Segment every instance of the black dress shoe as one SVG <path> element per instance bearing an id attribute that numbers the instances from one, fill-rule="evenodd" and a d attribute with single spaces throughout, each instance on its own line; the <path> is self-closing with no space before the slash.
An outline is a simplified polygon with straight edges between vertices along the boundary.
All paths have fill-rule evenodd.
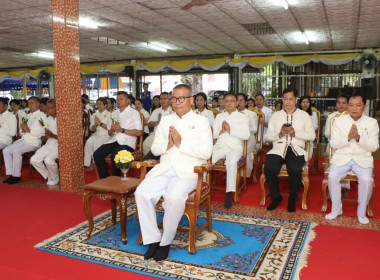
<path id="1" fill-rule="evenodd" d="M 282 198 L 280 195 L 279 197 L 273 200 L 271 204 L 267 207 L 267 210 L 271 210 L 269 211 L 276 209 L 278 205 L 282 200 Z"/>
<path id="2" fill-rule="evenodd" d="M 8 181 L 8 184 L 16 184 L 20 182 L 21 180 L 21 178 L 19 177 L 13 177 L 12 179 Z"/>
<path id="3" fill-rule="evenodd" d="M 144 259 L 149 259 L 153 257 L 156 252 L 156 250 L 157 250 L 159 246 L 159 242 L 155 243 L 153 243 L 149 244 L 149 247 L 147 251 L 144 255 Z"/>
<path id="4" fill-rule="evenodd" d="M 288 212 L 296 212 L 296 199 L 289 197 L 288 201 L 288 205 L 287 208 Z"/>
<path id="5" fill-rule="evenodd" d="M 170 248 L 170 245 L 165 245 L 167 246 L 159 246 L 155 253 L 153 257 L 155 261 L 160 261 L 166 259 L 168 256 Z"/>
<path id="6" fill-rule="evenodd" d="M 226 209 L 230 209 L 232 206 L 231 196 L 231 192 L 227 192 L 225 196 L 225 201 L 224 206 Z"/>
<path id="7" fill-rule="evenodd" d="M 5 180 L 1 183 L 7 183 L 14 177 L 12 176 L 9 177 Z"/>

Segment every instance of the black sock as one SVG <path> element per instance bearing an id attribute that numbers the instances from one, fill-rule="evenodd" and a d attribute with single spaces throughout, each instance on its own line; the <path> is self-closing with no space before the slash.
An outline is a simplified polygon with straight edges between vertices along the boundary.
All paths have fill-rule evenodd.
<path id="1" fill-rule="evenodd" d="M 231 196 L 231 192 L 227 192 L 225 196 L 225 200 L 224 207 L 228 209 L 230 209 L 232 206 Z"/>
<path id="2" fill-rule="evenodd" d="M 267 210 L 273 210 L 277 208 L 278 204 L 282 201 L 282 197 L 280 195 L 279 197 L 273 200 L 271 204 L 267 207 Z"/>
<path id="3" fill-rule="evenodd" d="M 144 255 L 144 259 L 149 259 L 153 257 L 155 253 L 159 246 L 159 242 L 155 243 L 153 243 L 149 244 L 149 247 L 147 251 Z"/>
<path id="4" fill-rule="evenodd" d="M 296 199 L 289 197 L 288 201 L 288 205 L 287 208 L 288 212 L 296 212 Z"/>
<path id="5" fill-rule="evenodd" d="M 165 245 L 167 246 L 159 246 L 155 253 L 153 257 L 155 259 L 153 260 L 160 261 L 166 259 L 168 256 L 170 248 L 170 245 Z"/>

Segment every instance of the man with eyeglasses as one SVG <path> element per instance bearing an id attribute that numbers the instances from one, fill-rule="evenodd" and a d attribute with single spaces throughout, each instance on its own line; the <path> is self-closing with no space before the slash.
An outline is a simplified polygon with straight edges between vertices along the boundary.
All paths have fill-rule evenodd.
<path id="1" fill-rule="evenodd" d="M 161 107 L 153 111 L 152 114 L 149 119 L 147 124 L 149 128 L 154 128 L 154 131 L 144 140 L 143 145 L 143 151 L 144 155 L 147 155 L 151 149 L 152 144 L 154 140 L 155 134 L 157 127 L 160 122 L 162 117 L 172 114 L 173 112 L 172 108 L 170 106 L 169 100 L 170 94 L 167 92 L 162 92 L 160 95 L 160 103 Z"/>
<path id="2" fill-rule="evenodd" d="M 267 139 L 273 143 L 273 148 L 267 154 L 264 167 L 265 178 L 268 184 L 270 197 L 272 201 L 266 210 L 274 210 L 282 200 L 282 198 L 278 184 L 278 175 L 283 164 L 285 163 L 289 177 L 290 191 L 287 209 L 290 212 L 295 212 L 297 199 L 298 189 L 302 184 L 302 170 L 308 155 L 305 149 L 306 141 L 313 141 L 315 137 L 315 131 L 310 117 L 308 113 L 296 107 L 298 98 L 296 89 L 288 88 L 283 91 L 283 110 L 278 111 L 273 114 L 268 124 Z"/>
<path id="3" fill-rule="evenodd" d="M 205 163 L 210 158 L 212 150 L 212 135 L 208 119 L 195 113 L 190 109 L 193 103 L 192 90 L 188 85 L 182 84 L 175 86 L 170 101 L 176 113 L 163 117 L 157 127 L 152 149 L 153 154 L 160 157 L 160 163 L 150 171 L 135 192 L 135 198 L 138 210 L 140 227 L 144 245 L 150 245 L 143 259 L 153 258 L 157 261 L 163 260 L 168 257 L 170 246 L 173 240 L 185 208 L 185 204 L 189 193 L 196 189 L 197 175 L 194 171 L 194 167 Z M 155 205 L 162 196 L 165 200 L 163 206 L 164 210 L 163 225 L 162 235 L 157 225 Z"/>
<path id="4" fill-rule="evenodd" d="M 236 191 L 237 164 L 243 154 L 244 144 L 244 140 L 248 140 L 250 136 L 249 121 L 246 115 L 238 111 L 237 108 L 238 103 L 236 95 L 231 93 L 227 93 L 224 98 L 225 112 L 218 114 L 215 119 L 213 126 L 213 136 L 217 141 L 213 148 L 212 163 L 216 163 L 219 159 L 226 159 L 225 162 L 227 172 L 226 177 L 226 189 L 225 202 L 224 206 L 228 209 L 232 207 L 231 193 Z"/>

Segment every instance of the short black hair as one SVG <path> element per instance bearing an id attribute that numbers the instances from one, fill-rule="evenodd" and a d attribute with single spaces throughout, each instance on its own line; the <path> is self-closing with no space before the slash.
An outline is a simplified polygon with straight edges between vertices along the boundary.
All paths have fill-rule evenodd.
<path id="1" fill-rule="evenodd" d="M 341 93 L 337 95 L 339 96 L 336 97 L 336 101 L 340 98 L 345 98 L 348 103 L 349 96 L 348 98 L 348 95 L 344 93 Z"/>
<path id="2" fill-rule="evenodd" d="M 190 95 L 192 95 L 192 89 L 189 85 L 185 84 L 180 84 L 176 85 L 173 89 L 172 92 L 174 92 L 174 90 L 182 88 L 184 88 L 188 90 Z"/>
<path id="3" fill-rule="evenodd" d="M 195 100 L 198 96 L 200 96 L 205 100 L 203 101 L 207 101 L 207 97 L 205 93 L 204 92 L 200 92 L 194 96 Z"/>
<path id="4" fill-rule="evenodd" d="M 298 97 L 298 91 L 296 89 L 289 87 L 287 88 L 285 88 L 282 92 L 282 96 L 287 93 L 289 92 L 293 92 L 294 96 L 294 97 Z"/>
<path id="5" fill-rule="evenodd" d="M 361 97 L 364 105 L 366 105 L 367 98 L 366 100 L 366 98 L 362 93 L 358 92 L 356 92 L 352 93 L 348 98 L 348 102 L 351 98 L 356 97 Z"/>
<path id="6" fill-rule="evenodd" d="M 4 105 L 8 105 L 8 102 L 6 98 L 4 97 L 0 97 L 0 102 L 4 104 Z"/>
<path id="7" fill-rule="evenodd" d="M 82 98 L 86 98 L 84 99 L 89 100 L 89 96 L 86 94 L 82 94 Z"/>
<path id="8" fill-rule="evenodd" d="M 10 104 L 14 103 L 15 104 L 18 106 L 20 106 L 21 102 L 19 99 L 12 99 L 10 102 Z"/>
<path id="9" fill-rule="evenodd" d="M 262 93 L 258 93 L 255 95 L 255 99 L 256 98 L 260 96 L 264 99 L 265 99 L 264 95 Z"/>
<path id="10" fill-rule="evenodd" d="M 120 95 L 125 95 L 125 97 L 131 100 L 131 98 L 127 92 L 123 91 L 119 91 L 115 94 Z"/>
<path id="11" fill-rule="evenodd" d="M 231 96 L 235 97 L 235 98 L 237 102 L 237 95 L 231 92 L 232 93 L 226 93 L 224 96 L 225 99 L 227 96 Z"/>
<path id="12" fill-rule="evenodd" d="M 35 96 L 32 96 L 28 98 L 28 102 L 29 100 L 33 100 L 39 103 L 40 103 L 40 99 L 39 98 Z"/>
<path id="13" fill-rule="evenodd" d="M 99 98 L 95 101 L 100 101 L 101 102 L 105 105 L 107 105 L 107 98 L 105 97 L 101 97 Z"/>

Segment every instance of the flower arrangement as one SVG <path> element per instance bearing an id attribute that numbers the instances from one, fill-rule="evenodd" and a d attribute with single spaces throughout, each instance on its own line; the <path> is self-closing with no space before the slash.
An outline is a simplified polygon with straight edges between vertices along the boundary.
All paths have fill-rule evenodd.
<path id="1" fill-rule="evenodd" d="M 116 167 L 123 169 L 126 169 L 131 167 L 134 160 L 134 158 L 130 151 L 124 150 L 120 150 L 116 155 L 114 159 L 114 160 Z"/>
<path id="2" fill-rule="evenodd" d="M 28 122 L 28 118 L 24 117 L 22 117 L 22 122 L 23 124 L 27 124 Z"/>
<path id="3" fill-rule="evenodd" d="M 47 129 L 47 127 L 48 129 L 47 124 L 46 125 L 41 117 L 39 120 L 38 119 L 40 125 L 44 128 Z"/>

